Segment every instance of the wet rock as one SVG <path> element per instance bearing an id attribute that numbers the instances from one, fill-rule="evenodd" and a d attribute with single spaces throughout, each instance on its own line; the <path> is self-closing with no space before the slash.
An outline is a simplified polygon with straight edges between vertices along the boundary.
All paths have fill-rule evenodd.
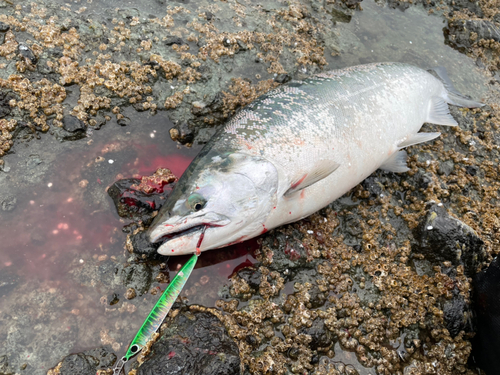
<path id="1" fill-rule="evenodd" d="M 125 117 L 124 117 L 122 118 L 121 118 L 117 120 L 117 124 L 121 126 L 126 126 L 130 124 L 130 119 Z"/>
<path id="2" fill-rule="evenodd" d="M 444 30 L 445 42 L 452 47 L 463 53 L 467 52 L 475 43 L 482 39 L 490 40 L 492 39 L 497 42 L 500 42 L 500 29 L 492 22 L 484 20 L 455 20 L 450 22 Z"/>
<path id="3" fill-rule="evenodd" d="M 302 236 L 299 231 L 294 230 L 292 235 L 286 235 L 277 229 L 274 235 L 267 236 L 264 240 L 263 246 L 268 246 L 272 251 L 272 263 L 267 265 L 270 270 L 277 271 L 283 274 L 289 280 L 295 277 L 297 282 L 302 278 L 306 279 L 311 277 L 309 270 L 313 273 L 316 273 L 317 260 L 308 261 L 308 250 L 303 244 L 301 240 Z M 295 272 L 299 270 L 301 272 Z"/>
<path id="4" fill-rule="evenodd" d="M 370 198 L 373 199 L 377 198 L 382 194 L 383 194 L 385 190 L 383 185 L 376 176 L 371 176 L 364 180 L 361 184 L 365 190 L 367 190 L 370 194 Z"/>
<path id="5" fill-rule="evenodd" d="M 72 141 L 84 138 L 87 136 L 86 131 L 86 125 L 76 117 L 69 115 L 63 117 L 62 122 L 63 125 L 62 128 L 54 126 L 53 125 L 52 130 L 60 141 Z"/>
<path id="6" fill-rule="evenodd" d="M 152 273 L 151 269 L 147 265 L 143 263 L 137 264 L 131 264 L 122 269 L 122 272 L 121 276 L 123 284 L 128 288 L 134 289 L 134 291 L 140 296 L 146 293 L 150 289 L 152 278 Z"/>
<path id="7" fill-rule="evenodd" d="M 6 92 L 2 91 L 1 93 L 0 91 L 0 118 L 3 118 L 11 114 L 11 110 L 10 103 L 9 105 L 10 100 L 15 99 L 15 95 L 14 94 L 10 92 Z"/>
<path id="8" fill-rule="evenodd" d="M 396 0 L 388 0 L 387 3 L 390 8 L 395 9 L 400 9 L 398 10 L 404 11 L 410 7 L 410 5 L 408 2 Z"/>
<path id="9" fill-rule="evenodd" d="M 117 304 L 119 302 L 119 298 L 118 294 L 114 293 L 112 293 L 107 299 L 110 306 Z"/>
<path id="10" fill-rule="evenodd" d="M 2 211 L 7 212 L 14 210 L 17 204 L 17 198 L 13 196 L 5 198 L 1 201 L 1 205 Z"/>
<path id="11" fill-rule="evenodd" d="M 18 284 L 20 279 L 18 275 L 13 271 L 11 270 L 12 266 L 8 268 L 4 268 L 0 274 L 0 297 L 4 297 L 13 291 Z M 0 374 L 1 372 L 1 364 L 0 366 Z"/>
<path id="12" fill-rule="evenodd" d="M 146 231 L 142 231 L 130 236 L 133 250 L 134 253 L 143 255 L 154 256 L 158 255 L 157 250 L 161 243 L 151 243 L 147 237 Z"/>
<path id="13" fill-rule="evenodd" d="M 333 336 L 332 332 L 327 329 L 325 325 L 324 320 L 317 318 L 313 322 L 311 327 L 305 328 L 301 332 L 308 335 L 311 337 L 310 347 L 314 350 L 321 348 L 327 348 L 331 346 L 333 342 Z"/>
<path id="14" fill-rule="evenodd" d="M 167 38 L 165 41 L 165 45 L 170 46 L 174 45 L 175 44 L 180 46 L 184 44 L 186 44 L 180 37 L 170 36 L 171 37 L 167 37 Z"/>
<path id="15" fill-rule="evenodd" d="M 183 122 L 183 123 L 177 125 L 170 129 L 170 133 L 172 140 L 180 142 L 182 144 L 186 144 L 191 143 L 193 142 L 195 133 L 194 132 L 189 126 L 187 123 Z"/>
<path id="16" fill-rule="evenodd" d="M 279 83 L 282 84 L 289 82 L 292 78 L 289 74 L 279 74 L 274 80 Z"/>
<path id="17" fill-rule="evenodd" d="M 343 1 L 349 9 L 356 9 L 362 1 L 363 0 L 345 0 Z"/>
<path id="18" fill-rule="evenodd" d="M 314 286 L 310 289 L 309 289 L 308 293 L 310 297 L 309 300 L 310 308 L 317 308 L 322 306 L 325 304 L 327 297 L 326 293 L 324 293 L 320 291 L 318 286 L 316 285 L 312 285 Z"/>
<path id="19" fill-rule="evenodd" d="M 60 373 L 63 375 L 69 374 L 74 375 L 91 375 L 95 374 L 96 367 L 97 363 L 95 359 L 82 353 L 77 354 L 73 354 L 66 357 L 62 361 Z"/>
<path id="20" fill-rule="evenodd" d="M 85 352 L 68 355 L 62 360 L 60 369 L 59 371 L 60 375 L 96 375 L 97 370 L 109 368 L 113 365 L 117 358 L 113 353 L 109 352 L 105 347 L 90 350 Z"/>
<path id="21" fill-rule="evenodd" d="M 459 220 L 449 215 L 444 207 L 434 204 L 429 208 L 425 218 L 416 229 L 414 232 L 416 242 L 414 251 L 423 253 L 428 261 L 433 264 L 438 265 L 445 261 L 450 261 L 455 266 L 463 265 L 466 276 L 474 276 L 478 267 L 484 259 L 485 255 L 483 246 L 483 242 L 477 235 L 474 230 Z"/>
<path id="22" fill-rule="evenodd" d="M 228 375 L 240 373 L 240 361 L 238 347 L 230 337 L 221 322 L 212 314 L 205 312 L 181 312 L 169 326 L 163 335 L 152 347 L 151 352 L 138 370 L 137 375 L 156 375 L 191 374 L 204 375 L 221 374 Z"/>
<path id="23" fill-rule="evenodd" d="M 19 53 L 29 64 L 34 65 L 36 64 L 38 60 L 37 58 L 31 49 L 31 48 L 24 44 L 20 43 L 19 43 L 18 47 L 18 51 Z"/>
<path id="24" fill-rule="evenodd" d="M 4 33 L 5 32 L 9 30 L 10 29 L 10 25 L 7 24 L 3 22 L 0 22 L 0 32 Z"/>
<path id="25" fill-rule="evenodd" d="M 86 130 L 86 126 L 82 121 L 77 118 L 73 116 L 67 115 L 69 116 L 64 116 L 62 120 L 64 129 L 69 132 L 79 132 L 84 131 Z"/>
<path id="26" fill-rule="evenodd" d="M 8 363 L 8 360 L 7 355 L 2 355 L 4 356 L 0 356 L 0 375 L 11 375 L 15 373 L 11 370 L 11 369 Z"/>
<path id="27" fill-rule="evenodd" d="M 237 272 L 238 276 L 248 284 L 252 289 L 257 290 L 259 289 L 259 287 L 261 280 L 262 274 L 257 270 L 252 267 L 246 267 Z"/>
<path id="28" fill-rule="evenodd" d="M 486 270 L 483 270 L 474 277 L 473 282 L 474 291 L 473 298 L 473 306 L 476 317 L 476 334 L 472 342 L 473 348 L 472 357 L 478 366 L 488 374 L 496 374 L 500 366 L 500 265 L 500 258 L 497 256 Z"/>
<path id="29" fill-rule="evenodd" d="M 457 292 L 451 301 L 444 302 L 443 310 L 446 327 L 450 333 L 452 338 L 456 337 L 461 331 L 465 331 L 469 330 L 470 326 L 468 318 L 471 316 L 470 312 L 470 308 L 468 304 L 464 300 L 463 296 L 459 295 L 457 290 Z"/>
<path id="30" fill-rule="evenodd" d="M 152 213 L 157 210 L 162 206 L 171 190 L 171 186 L 164 186 L 162 193 L 147 194 L 139 190 L 133 186 L 138 186 L 142 181 L 139 179 L 130 178 L 132 179 L 122 179 L 115 182 L 108 190 L 108 194 L 112 199 L 118 214 L 121 217 L 148 222 L 151 218 Z"/>

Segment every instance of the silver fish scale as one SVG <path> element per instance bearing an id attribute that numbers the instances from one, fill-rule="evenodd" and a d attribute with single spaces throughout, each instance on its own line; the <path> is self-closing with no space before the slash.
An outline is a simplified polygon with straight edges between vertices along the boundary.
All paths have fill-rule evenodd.
<path id="1" fill-rule="evenodd" d="M 409 65 L 396 63 L 376 63 L 318 74 L 303 81 L 293 81 L 278 88 L 257 99 L 228 121 L 215 138 L 213 146 L 222 150 L 232 149 L 264 157 L 288 170 L 300 174 L 313 168 L 319 161 L 328 159 L 352 168 L 359 153 L 366 153 L 368 146 L 372 154 L 381 156 L 380 161 L 376 160 L 372 170 L 380 166 L 388 149 L 388 145 L 406 138 L 410 134 L 415 134 L 426 119 L 429 99 L 440 92 L 443 88 L 439 81 L 425 71 Z"/>

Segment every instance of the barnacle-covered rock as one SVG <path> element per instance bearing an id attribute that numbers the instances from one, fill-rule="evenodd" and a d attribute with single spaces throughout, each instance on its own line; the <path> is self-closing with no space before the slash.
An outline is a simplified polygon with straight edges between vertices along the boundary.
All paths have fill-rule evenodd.
<path id="1" fill-rule="evenodd" d="M 426 258 L 434 264 L 438 264 L 449 260 L 453 265 L 457 266 L 462 265 L 465 269 L 466 276 L 473 276 L 484 259 L 486 255 L 483 246 L 484 242 L 473 229 L 459 220 L 449 215 L 443 205 L 434 204 L 429 208 L 425 217 L 415 231 L 416 245 L 414 250 L 424 254 Z"/>

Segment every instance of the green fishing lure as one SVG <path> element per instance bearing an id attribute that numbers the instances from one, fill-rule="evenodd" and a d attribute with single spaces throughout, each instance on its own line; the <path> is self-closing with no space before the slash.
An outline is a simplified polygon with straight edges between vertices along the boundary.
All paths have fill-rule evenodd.
<path id="1" fill-rule="evenodd" d="M 145 321 L 132 341 L 126 353 L 122 358 L 118 360 L 113 369 L 113 374 L 117 375 L 121 373 L 124 366 L 132 357 L 139 353 L 151 338 L 161 325 L 184 286 L 196 264 L 198 256 L 194 254 L 180 270 L 167 287 L 160 298 L 155 305 Z"/>

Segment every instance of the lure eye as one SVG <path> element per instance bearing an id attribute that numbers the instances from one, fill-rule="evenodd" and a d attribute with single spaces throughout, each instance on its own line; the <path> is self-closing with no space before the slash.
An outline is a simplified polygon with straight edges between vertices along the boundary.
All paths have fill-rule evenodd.
<path id="1" fill-rule="evenodd" d="M 197 193 L 192 193 L 187 200 L 187 203 L 188 207 L 195 211 L 198 211 L 204 208 L 206 204 L 206 202 L 205 198 L 201 195 Z"/>
<path id="2" fill-rule="evenodd" d="M 136 353 L 139 349 L 139 346 L 137 345 L 133 345 L 130 350 L 131 350 L 132 353 Z"/>

